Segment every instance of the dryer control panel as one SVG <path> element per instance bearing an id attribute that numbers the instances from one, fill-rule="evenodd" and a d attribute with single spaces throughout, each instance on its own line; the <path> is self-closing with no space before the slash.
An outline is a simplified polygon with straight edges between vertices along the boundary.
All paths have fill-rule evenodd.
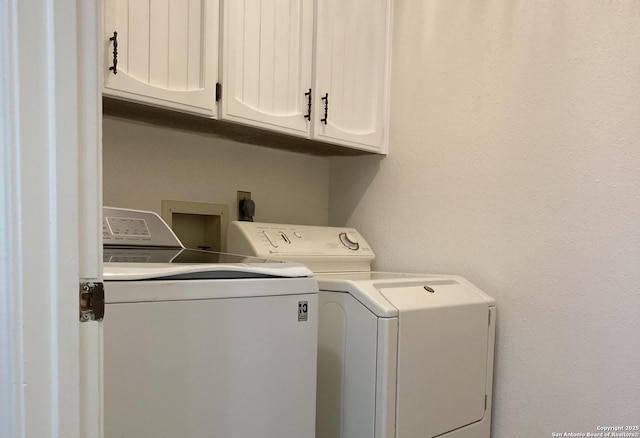
<path id="1" fill-rule="evenodd" d="M 369 271 L 375 256 L 373 250 L 356 229 L 345 227 L 332 227 L 279 224 L 237 221 L 230 224 L 227 235 L 227 248 L 229 252 L 239 254 L 304 263 L 315 272 L 342 272 Z"/>

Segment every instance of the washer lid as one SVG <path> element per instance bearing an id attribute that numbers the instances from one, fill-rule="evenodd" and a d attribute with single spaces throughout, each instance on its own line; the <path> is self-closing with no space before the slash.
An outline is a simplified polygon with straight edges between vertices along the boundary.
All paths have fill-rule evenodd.
<path id="1" fill-rule="evenodd" d="M 113 262 L 104 264 L 104 271 L 103 275 L 105 281 L 158 280 L 201 280 L 259 278 L 289 278 L 312 277 L 312 273 L 305 266 L 295 263 L 234 263 L 200 264 L 150 263 L 124 263 Z"/>
<path id="2" fill-rule="evenodd" d="M 103 263 L 113 262 L 122 263 L 142 263 L 201 264 L 213 264 L 250 263 L 254 264 L 271 263 L 285 263 L 283 261 L 262 258 L 195 249 L 151 247 L 126 247 L 111 246 L 103 248 Z"/>

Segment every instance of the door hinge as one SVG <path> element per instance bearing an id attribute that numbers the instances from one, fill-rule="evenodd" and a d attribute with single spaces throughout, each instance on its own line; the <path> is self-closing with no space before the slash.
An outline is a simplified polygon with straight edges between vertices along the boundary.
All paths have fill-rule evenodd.
<path id="1" fill-rule="evenodd" d="M 221 85 L 218 81 L 216 84 L 215 93 L 215 98 L 216 102 L 220 101 L 222 92 Z"/>
<path id="2" fill-rule="evenodd" d="M 488 317 L 488 324 L 490 327 L 491 323 L 491 310 L 489 310 Z"/>
<path id="3" fill-rule="evenodd" d="M 94 321 L 100 321 L 104 318 L 105 304 L 104 288 L 103 283 L 90 281 L 80 281 L 79 288 L 79 318 L 81 322 Z"/>
<path id="4" fill-rule="evenodd" d="M 488 397 L 485 393 L 484 406 L 484 410 L 486 411 L 487 409 Z"/>

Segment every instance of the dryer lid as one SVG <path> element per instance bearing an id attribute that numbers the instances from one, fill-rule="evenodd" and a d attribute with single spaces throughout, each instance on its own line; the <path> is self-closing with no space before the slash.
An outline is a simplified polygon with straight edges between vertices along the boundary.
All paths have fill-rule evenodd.
<path id="1" fill-rule="evenodd" d="M 455 304 L 457 300 L 484 303 L 488 305 L 493 305 L 495 301 L 479 289 L 462 277 L 450 275 L 435 275 L 404 273 L 373 272 L 315 274 L 321 291 L 328 291 L 349 293 L 378 317 L 397 317 L 401 310 L 418 310 L 424 308 L 442 307 Z M 456 293 L 430 295 L 426 288 L 451 291 L 456 290 Z M 415 293 L 403 293 L 403 291 L 411 292 L 418 291 Z M 387 291 L 397 290 L 394 294 Z"/>

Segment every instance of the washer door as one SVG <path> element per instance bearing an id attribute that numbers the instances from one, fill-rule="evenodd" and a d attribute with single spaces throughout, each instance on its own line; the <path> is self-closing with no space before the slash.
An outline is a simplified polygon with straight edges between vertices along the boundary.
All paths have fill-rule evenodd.
<path id="1" fill-rule="evenodd" d="M 397 437 L 434 437 L 481 420 L 485 414 L 485 405 L 489 326 L 489 306 L 486 298 L 470 288 L 453 281 L 425 286 L 396 287 L 381 289 L 382 293 L 399 311 L 397 402 L 396 421 Z"/>

